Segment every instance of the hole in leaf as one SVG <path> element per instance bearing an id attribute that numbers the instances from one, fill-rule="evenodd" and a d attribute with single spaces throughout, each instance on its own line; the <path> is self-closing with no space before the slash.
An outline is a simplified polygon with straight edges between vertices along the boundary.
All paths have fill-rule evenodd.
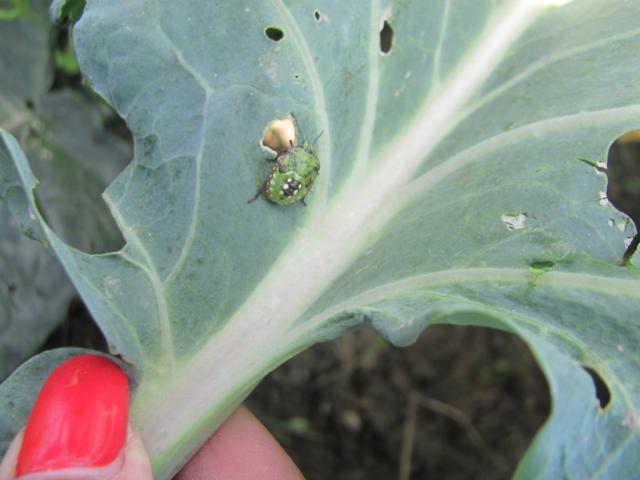
<path id="1" fill-rule="evenodd" d="M 599 374 L 593 369 L 584 365 L 583 368 L 591 377 L 595 387 L 596 392 L 596 396 L 602 409 L 606 408 L 609 403 L 611 399 L 611 394 L 609 388 L 605 382 Z"/>
<path id="2" fill-rule="evenodd" d="M 290 116 L 283 119 L 275 119 L 268 124 L 263 132 L 263 136 L 261 142 L 262 148 L 267 148 L 269 152 L 275 152 L 276 154 L 280 154 L 290 148 L 295 142 L 296 132 L 294 122 Z"/>
<path id="3" fill-rule="evenodd" d="M 275 41 L 273 42 L 278 42 L 284 38 L 284 32 L 281 28 L 277 26 L 271 25 L 265 29 L 265 34 L 269 39 Z"/>
<path id="4" fill-rule="evenodd" d="M 86 4 L 86 0 L 75 0 L 71 1 L 66 1 L 62 7 L 60 18 L 64 23 L 68 24 L 72 24 L 76 22 L 81 16 L 84 10 Z"/>
<path id="5" fill-rule="evenodd" d="M 626 133 L 617 138 L 609 148 L 607 159 L 607 184 L 606 195 L 609 202 L 617 209 L 631 218 L 635 224 L 637 233 L 629 242 L 621 262 L 622 265 L 627 265 L 640 243 L 640 234 L 638 230 L 640 226 L 640 130 L 634 130 Z"/>
<path id="6" fill-rule="evenodd" d="M 73 45 L 71 31 L 75 22 L 81 16 L 85 1 L 79 2 L 75 1 L 66 1 L 61 12 L 60 22 L 55 25 L 52 32 L 52 41 L 54 49 L 53 56 L 55 67 L 52 90 L 60 90 L 69 88 L 78 89 L 83 89 L 83 81 L 79 71 L 77 59 Z"/>
<path id="7" fill-rule="evenodd" d="M 34 108 L 39 120 L 37 127 L 29 136 L 29 157 L 32 167 L 38 176 L 39 182 L 35 191 L 35 203 L 49 227 L 69 245 L 84 252 L 93 254 L 111 252 L 120 249 L 124 243 L 124 239 L 102 196 L 105 189 L 125 167 L 131 156 L 126 140 L 130 139 L 131 135 L 123 120 L 114 113 L 106 113 L 100 119 L 98 106 L 81 96 L 72 96 L 67 92 L 58 92 L 39 99 Z M 70 147 L 62 142 L 72 134 L 86 139 Z M 120 126 L 122 134 L 115 135 L 113 130 L 109 127 L 106 118 L 115 119 Z M 93 157 L 85 152 L 93 152 Z M 24 232 L 33 235 L 37 232 Z"/>
<path id="8" fill-rule="evenodd" d="M 552 270 L 555 265 L 555 262 L 548 260 L 531 260 L 529 264 L 530 269 L 537 272 L 544 272 Z"/>
<path id="9" fill-rule="evenodd" d="M 93 320 L 85 305 L 78 298 L 70 302 L 65 320 L 61 325 L 49 334 L 42 348 L 43 351 L 55 348 L 74 346 L 79 346 L 85 348 L 89 348 L 105 352 L 108 352 L 107 342 L 102 333 Z"/>
<path id="10" fill-rule="evenodd" d="M 388 54 L 391 50 L 393 46 L 393 41 L 394 33 L 392 28 L 389 22 L 385 20 L 382 28 L 380 31 L 380 50 L 382 54 Z"/>
<path id="11" fill-rule="evenodd" d="M 321 13 L 317 10 L 315 10 L 314 13 L 314 17 L 316 21 L 316 22 L 320 22 L 322 19 Z"/>

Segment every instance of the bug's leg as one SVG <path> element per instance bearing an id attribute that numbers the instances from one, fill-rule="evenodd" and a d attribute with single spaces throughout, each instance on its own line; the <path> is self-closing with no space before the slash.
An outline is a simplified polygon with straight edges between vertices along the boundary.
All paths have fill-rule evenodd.
<path id="1" fill-rule="evenodd" d="M 261 194 L 263 189 L 262 185 L 257 191 L 255 195 L 252 199 L 248 200 L 248 203 L 251 203 L 255 201 Z"/>
<path id="2" fill-rule="evenodd" d="M 252 199 L 248 200 L 248 203 L 251 203 L 258 199 L 264 190 L 267 184 L 267 177 L 258 187 L 257 191 L 255 195 Z"/>

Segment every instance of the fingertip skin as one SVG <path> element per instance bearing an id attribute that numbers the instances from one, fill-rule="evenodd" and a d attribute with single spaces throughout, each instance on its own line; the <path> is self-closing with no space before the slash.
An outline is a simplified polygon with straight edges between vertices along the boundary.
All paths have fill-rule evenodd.
<path id="1" fill-rule="evenodd" d="M 96 355 L 79 355 L 63 363 L 54 370 L 45 382 L 35 402 L 25 429 L 23 442 L 16 466 L 16 476 L 38 472 L 59 470 L 77 467 L 102 467 L 114 461 L 124 446 L 127 436 L 129 400 L 129 386 L 126 374 L 117 364 L 105 357 Z"/>
<path id="2" fill-rule="evenodd" d="M 251 412 L 245 407 L 239 407 L 218 430 L 201 448 L 177 476 L 177 480 L 220 480 L 224 479 L 245 480 L 305 480 L 303 475 L 275 439 Z"/>

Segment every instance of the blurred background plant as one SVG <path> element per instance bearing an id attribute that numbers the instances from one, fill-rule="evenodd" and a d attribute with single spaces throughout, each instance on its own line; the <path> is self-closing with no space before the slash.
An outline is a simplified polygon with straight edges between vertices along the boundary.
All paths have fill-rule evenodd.
<path id="1" fill-rule="evenodd" d="M 83 2 L 66 2 L 61 24 L 52 27 L 48 18 L 48 5 L 43 1 L 12 0 L 0 3 L 0 126 L 16 136 L 25 150 L 36 174 L 42 181 L 37 190 L 37 198 L 52 228 L 75 247 L 88 252 L 99 252 L 117 249 L 122 242 L 119 232 L 100 195 L 103 190 L 126 164 L 131 155 L 128 141 L 106 129 L 116 115 L 83 86 L 75 60 L 69 27 L 80 14 Z M 49 335 L 67 320 L 75 293 L 57 259 L 39 243 L 21 234 L 9 212 L 11 199 L 9 194 L 0 207 L 0 377 L 4 378 L 20 364 L 40 349 Z"/>

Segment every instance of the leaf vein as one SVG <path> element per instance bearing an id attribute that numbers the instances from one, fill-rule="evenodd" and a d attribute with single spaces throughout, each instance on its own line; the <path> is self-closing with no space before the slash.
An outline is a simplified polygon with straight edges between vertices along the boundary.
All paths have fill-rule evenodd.
<path id="1" fill-rule="evenodd" d="M 362 124 L 361 133 L 355 157 L 355 161 L 352 176 L 359 178 L 363 175 L 370 157 L 370 151 L 372 142 L 379 97 L 379 58 L 380 54 L 378 50 L 378 31 L 380 27 L 380 4 L 379 0 L 373 0 L 371 3 L 371 16 L 369 28 L 370 32 L 368 58 L 369 56 L 369 73 L 368 80 L 366 108 Z"/>
<path id="2" fill-rule="evenodd" d="M 208 115 L 209 103 L 213 96 L 207 96 L 204 105 L 203 111 L 202 136 L 199 150 L 195 158 L 196 161 L 194 193 L 194 206 L 189 230 L 181 251 L 173 267 L 163 280 L 164 285 L 170 283 L 182 269 L 185 263 L 194 241 L 199 217 L 201 186 L 201 178 L 202 160 L 204 155 L 205 145 L 205 138 L 208 121 Z"/>
<path id="3" fill-rule="evenodd" d="M 614 35 L 572 48 L 560 53 L 545 56 L 541 59 L 528 65 L 522 72 L 514 76 L 504 83 L 485 94 L 476 102 L 463 112 L 460 119 L 461 121 L 466 118 L 485 105 L 495 99 L 514 86 L 526 80 L 543 69 L 572 56 L 582 54 L 598 48 L 605 47 L 613 43 L 632 38 L 636 36 L 640 35 L 640 28 L 627 32 Z"/>
<path id="4" fill-rule="evenodd" d="M 158 310 L 161 343 L 164 353 L 161 358 L 167 365 L 172 365 L 174 360 L 174 354 L 171 324 L 168 311 L 164 286 L 160 280 L 157 269 L 153 260 L 134 228 L 130 227 L 128 223 L 124 220 L 117 209 L 112 209 L 112 213 L 114 218 L 126 239 L 128 244 L 134 247 L 142 256 L 147 265 L 137 264 L 150 280 L 154 293 Z M 132 262 L 134 261 L 121 250 L 121 255 Z"/>
<path id="5" fill-rule="evenodd" d="M 85 285 L 94 290 L 103 300 L 108 305 L 109 305 L 117 317 L 121 319 L 121 324 L 112 331 L 119 332 L 121 327 L 122 329 L 130 332 L 130 338 L 134 341 L 141 356 L 141 360 L 146 364 L 149 364 L 149 361 L 144 359 L 149 355 L 144 349 L 138 333 L 130 321 L 122 312 L 104 293 L 105 292 L 91 282 L 84 274 L 80 273 L 85 282 Z"/>
<path id="6" fill-rule="evenodd" d="M 526 124 L 508 131 L 499 133 L 480 142 L 450 157 L 409 183 L 404 190 L 406 197 L 412 197 L 418 195 L 431 188 L 437 183 L 482 155 L 486 155 L 493 151 L 507 147 L 521 141 L 564 130 L 568 130 L 587 125 L 592 127 L 617 121 L 637 119 L 640 115 L 640 103 L 623 107 L 571 114 L 563 116 L 550 118 Z"/>
<path id="7" fill-rule="evenodd" d="M 636 439 L 636 435 L 629 429 L 624 437 L 620 439 L 615 448 L 609 450 L 607 455 L 605 455 L 603 460 L 598 468 L 593 472 L 592 479 L 601 479 L 606 467 L 610 465 L 613 461 L 613 460 L 621 455 L 624 447 L 628 445 L 631 441 Z M 625 397 L 629 404 L 633 407 L 633 404 Z"/>
<path id="8" fill-rule="evenodd" d="M 187 61 L 182 52 L 175 44 L 164 29 L 160 17 L 158 0 L 155 0 L 155 11 L 158 29 L 163 39 L 171 51 L 175 56 L 180 66 L 192 76 L 201 87 L 208 98 L 214 91 L 213 87 L 205 77 Z"/>
<path id="9" fill-rule="evenodd" d="M 291 13 L 281 0 L 271 0 L 272 4 L 286 25 L 287 29 L 291 32 L 295 45 L 299 52 L 304 65 L 309 74 L 313 92 L 317 115 L 316 119 L 324 133 L 320 139 L 321 147 L 320 151 L 325 155 L 321 174 L 315 182 L 317 186 L 315 198 L 311 206 L 312 214 L 325 206 L 328 198 L 328 191 L 330 183 L 332 161 L 331 148 L 331 135 L 327 108 L 323 86 L 310 49 L 302 32 Z"/>
<path id="10" fill-rule="evenodd" d="M 443 8 L 442 17 L 437 44 L 434 52 L 431 85 L 432 92 L 440 84 L 441 78 L 441 61 L 449 20 L 450 4 L 450 0 L 446 0 Z"/>
<path id="11" fill-rule="evenodd" d="M 390 298 L 412 288 L 420 288 L 433 287 L 446 284 L 450 282 L 498 282 L 502 283 L 511 282 L 525 283 L 536 282 L 537 285 L 576 288 L 604 293 L 611 295 L 626 295 L 631 298 L 640 299 L 640 280 L 613 278 L 591 274 L 567 272 L 548 272 L 541 276 L 527 269 L 509 268 L 492 268 L 478 267 L 474 268 L 443 270 L 410 277 L 367 290 L 305 321 L 304 331 L 312 331 L 323 324 L 327 318 L 353 305 L 372 302 L 380 298 Z"/>
<path id="12" fill-rule="evenodd" d="M 150 82 L 147 83 L 140 88 L 138 92 L 131 101 L 129 106 L 125 112 L 122 112 L 123 117 L 127 118 L 135 107 L 142 96 L 146 93 L 148 93 L 149 88 L 157 83 L 164 80 L 168 72 L 168 70 L 159 75 Z"/>

